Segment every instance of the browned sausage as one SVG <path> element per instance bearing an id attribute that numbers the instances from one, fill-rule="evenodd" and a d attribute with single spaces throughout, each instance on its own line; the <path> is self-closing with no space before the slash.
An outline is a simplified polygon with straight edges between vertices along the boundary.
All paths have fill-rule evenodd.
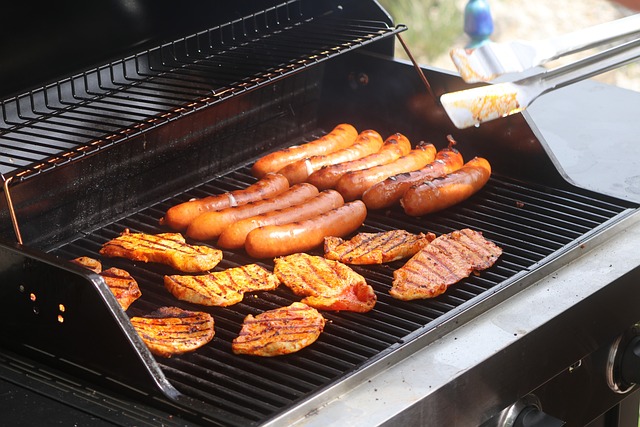
<path id="1" fill-rule="evenodd" d="M 333 129 L 330 133 L 310 142 L 270 153 L 257 160 L 252 167 L 252 174 L 259 178 L 270 172 L 276 172 L 285 166 L 298 160 L 317 155 L 321 155 L 330 153 L 352 145 L 358 135 L 357 131 L 352 125 L 346 124 L 340 124 Z"/>
<path id="2" fill-rule="evenodd" d="M 303 183 L 291 187 L 286 191 L 276 196 L 235 207 L 227 208 L 223 210 L 203 213 L 191 222 L 186 231 L 187 236 L 197 240 L 211 240 L 217 238 L 228 226 L 237 221 L 267 212 L 287 207 L 305 201 L 315 196 L 320 192 L 312 185 L 307 183 Z"/>
<path id="3" fill-rule="evenodd" d="M 418 216 L 442 210 L 461 202 L 465 200 L 478 191 L 488 182 L 491 174 L 491 168 L 489 162 L 483 158 L 477 157 L 465 163 L 462 168 L 443 177 L 422 183 L 412 187 L 404 194 L 401 200 L 401 205 L 407 215 Z"/>
<path id="4" fill-rule="evenodd" d="M 339 179 L 347 172 L 361 170 L 389 163 L 409 153 L 412 147 L 410 142 L 403 134 L 397 133 L 386 139 L 383 145 L 378 152 L 369 155 L 362 158 L 333 165 L 328 165 L 313 173 L 308 177 L 307 182 L 311 183 L 321 190 L 335 187 Z"/>
<path id="5" fill-rule="evenodd" d="M 375 184 L 391 176 L 401 173 L 421 169 L 434 160 L 436 152 L 434 145 L 429 143 L 421 143 L 409 153 L 388 164 L 377 166 L 359 171 L 348 172 L 341 177 L 337 183 L 336 188 L 342 195 L 346 202 L 360 198 L 365 191 Z"/>
<path id="6" fill-rule="evenodd" d="M 214 211 L 244 204 L 280 194 L 289 188 L 288 180 L 282 175 L 271 173 L 266 175 L 260 180 L 244 189 L 229 192 L 217 195 L 208 196 L 201 199 L 192 200 L 179 204 L 168 209 L 164 217 L 160 219 L 160 225 L 166 225 L 175 230 L 183 230 L 187 228 L 191 221 L 204 212 Z"/>
<path id="7" fill-rule="evenodd" d="M 306 181 L 311 174 L 324 166 L 357 159 L 379 151 L 383 143 L 382 137 L 375 131 L 371 130 L 367 130 L 360 133 L 356 139 L 354 144 L 342 149 L 328 154 L 313 156 L 293 162 L 277 172 L 287 177 L 291 185 Z"/>
<path id="8" fill-rule="evenodd" d="M 416 171 L 407 172 L 392 176 L 374 185 L 363 193 L 362 198 L 368 209 L 380 209 L 389 207 L 399 202 L 401 198 L 404 194 L 411 186 L 440 177 L 459 169 L 463 166 L 464 162 L 462 156 L 456 149 L 450 148 L 446 148 L 441 150 L 437 153 L 434 161 L 423 168 Z"/>
<path id="9" fill-rule="evenodd" d="M 355 231 L 364 222 L 367 212 L 366 207 L 362 201 L 357 200 L 312 218 L 303 221 L 282 225 L 276 225 L 261 227 L 250 232 L 247 236 L 245 248 L 249 255 L 256 258 L 267 258 L 307 251 L 323 244 L 324 237 L 329 236 L 344 237 Z"/>
<path id="10" fill-rule="evenodd" d="M 337 191 L 328 189 L 322 192 L 310 199 L 298 204 L 293 205 L 287 208 L 276 210 L 241 220 L 232 224 L 221 233 L 217 242 L 217 246 L 226 249 L 235 249 L 244 247 L 247 235 L 256 228 L 268 225 L 280 225 L 303 220 L 308 219 L 336 208 L 344 204 L 343 198 Z"/>

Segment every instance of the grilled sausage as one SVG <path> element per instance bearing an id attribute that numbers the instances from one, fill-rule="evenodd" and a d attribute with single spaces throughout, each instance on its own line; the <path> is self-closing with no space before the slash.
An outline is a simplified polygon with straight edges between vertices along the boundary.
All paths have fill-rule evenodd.
<path id="1" fill-rule="evenodd" d="M 491 168 L 489 163 L 485 158 L 476 157 L 466 163 L 462 168 L 443 177 L 419 184 L 408 189 L 401 199 L 401 205 L 407 215 L 418 216 L 442 210 L 465 200 L 478 191 L 488 182 L 491 174 Z"/>
<path id="2" fill-rule="evenodd" d="M 399 202 L 401 198 L 404 194 L 411 186 L 440 177 L 459 169 L 463 166 L 464 162 L 462 156 L 456 149 L 450 148 L 446 148 L 441 150 L 437 153 L 434 161 L 428 164 L 423 168 L 416 171 L 407 172 L 392 176 L 372 186 L 363 193 L 362 198 L 368 209 L 380 209 L 389 207 Z"/>
<path id="3" fill-rule="evenodd" d="M 382 137 L 375 131 L 371 130 L 367 130 L 360 133 L 352 145 L 337 151 L 327 154 L 308 157 L 294 162 L 277 171 L 286 177 L 291 185 L 306 181 L 309 175 L 325 166 L 358 159 L 378 151 L 383 144 Z"/>
<path id="4" fill-rule="evenodd" d="M 277 195 L 287 190 L 289 186 L 288 180 L 283 176 L 278 174 L 271 173 L 266 175 L 260 180 L 244 189 L 206 197 L 201 199 L 188 201 L 172 207 L 168 209 L 164 217 L 160 219 L 160 225 L 166 225 L 175 230 L 183 230 L 187 228 L 191 221 L 204 212 L 215 211 L 226 208 L 244 204 L 254 201 Z"/>
<path id="5" fill-rule="evenodd" d="M 267 212 L 287 207 L 305 201 L 318 194 L 318 190 L 310 184 L 306 183 L 302 183 L 291 187 L 285 192 L 273 197 L 262 200 L 249 203 L 239 206 L 212 212 L 205 212 L 192 221 L 186 232 L 187 236 L 197 240 L 211 240 L 217 238 L 228 226 L 237 221 Z"/>
<path id="6" fill-rule="evenodd" d="M 414 171 L 423 168 L 434 160 L 436 152 L 434 145 L 429 143 L 421 143 L 409 153 L 388 164 L 377 166 L 359 171 L 348 172 L 341 177 L 337 183 L 336 188 L 342 195 L 345 201 L 350 201 L 360 198 L 365 191 L 375 184 L 391 176 L 404 172 Z"/>
<path id="7" fill-rule="evenodd" d="M 270 172 L 276 172 L 285 166 L 298 160 L 317 155 L 321 155 L 330 153 L 352 145 L 358 135 L 357 131 L 352 125 L 346 124 L 340 124 L 333 129 L 330 133 L 310 142 L 270 153 L 257 160 L 252 167 L 252 174 L 256 177 L 260 178 Z"/>
<path id="8" fill-rule="evenodd" d="M 344 237 L 356 230 L 365 220 L 367 212 L 366 207 L 362 201 L 356 200 L 320 215 L 303 221 L 282 225 L 274 225 L 257 228 L 248 234 L 245 244 L 245 249 L 250 256 L 257 258 L 267 258 L 307 251 L 323 244 L 324 237 L 331 236 Z"/>
<path id="9" fill-rule="evenodd" d="M 383 145 L 378 152 L 369 155 L 362 158 L 333 165 L 328 165 L 313 173 L 308 177 L 307 182 L 311 183 L 321 190 L 335 187 L 339 179 L 347 172 L 361 170 L 389 163 L 409 153 L 412 147 L 410 142 L 403 134 L 397 133 L 386 139 Z"/>
<path id="10" fill-rule="evenodd" d="M 310 199 L 283 209 L 276 210 L 238 221 L 232 224 L 222 232 L 217 242 L 218 247 L 229 249 L 235 249 L 244 247 L 247 235 L 256 228 L 268 225 L 280 225 L 303 220 L 308 219 L 336 208 L 344 204 L 343 198 L 337 191 L 329 189 L 322 192 Z"/>

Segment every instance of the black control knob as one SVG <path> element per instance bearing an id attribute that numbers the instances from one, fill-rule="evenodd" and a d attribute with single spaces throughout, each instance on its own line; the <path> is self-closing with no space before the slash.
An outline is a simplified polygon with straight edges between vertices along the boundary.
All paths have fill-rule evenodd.
<path id="1" fill-rule="evenodd" d="M 629 343 L 624 350 L 620 367 L 620 374 L 623 381 L 630 384 L 636 384 L 640 383 L 640 336 L 635 336 Z"/>
<path id="2" fill-rule="evenodd" d="M 565 425 L 566 423 L 542 411 L 536 406 L 531 405 L 526 407 L 519 413 L 514 422 L 513 427 L 560 427 Z"/>

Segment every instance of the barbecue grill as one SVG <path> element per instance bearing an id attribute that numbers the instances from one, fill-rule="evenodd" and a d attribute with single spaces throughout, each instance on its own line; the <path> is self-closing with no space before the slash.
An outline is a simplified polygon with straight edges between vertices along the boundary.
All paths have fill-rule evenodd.
<path id="1" fill-rule="evenodd" d="M 247 1 L 221 8 L 208 2 L 112 2 L 99 12 L 82 2 L 70 10 L 45 11 L 59 19 L 60 38 L 47 37 L 47 27 L 15 28 L 23 43 L 7 50 L 18 66 L 5 68 L 0 141 L 0 163 L 5 195 L 0 213 L 0 267 L 3 333 L 0 342 L 0 386 L 8 395 L 0 404 L 16 422 L 39 419 L 39 407 L 65 421 L 128 425 L 280 426 L 285 425 L 530 425 L 524 416 L 561 420 L 570 425 L 634 425 L 639 397 L 634 388 L 640 365 L 633 355 L 638 320 L 638 212 L 637 149 L 630 140 L 639 128 L 624 112 L 640 100 L 638 94 L 588 81 L 541 99 L 531 111 L 463 131 L 455 129 L 436 100 L 439 95 L 466 87 L 456 75 L 394 59 L 394 43 L 407 28 L 396 24 L 375 1 Z M 256 181 L 248 169 L 258 157 L 272 150 L 313 140 L 343 121 L 387 135 L 401 131 L 415 144 L 423 140 L 444 149 L 451 133 L 464 157 L 484 156 L 495 170 L 487 186 L 467 201 L 445 211 L 420 218 L 407 217 L 399 207 L 369 213 L 360 231 L 402 230 L 440 234 L 467 227 L 478 230 L 505 250 L 493 268 L 464 280 L 433 300 L 406 302 L 388 296 L 393 270 L 403 263 L 355 268 L 375 290 L 379 301 L 371 313 L 324 312 L 328 324 L 318 341 L 295 354 L 269 359 L 233 355 L 230 346 L 245 316 L 289 304 L 298 299 L 286 289 L 260 292 L 229 308 L 202 308 L 175 299 L 161 285 L 169 267 L 105 258 L 103 264 L 126 269 L 139 283 L 143 296 L 124 313 L 101 277 L 68 262 L 78 256 L 98 257 L 100 246 L 126 229 L 153 234 L 169 231 L 157 222 L 169 207 L 190 199 L 246 187 Z M 217 322 L 215 340 L 196 352 L 167 359 L 152 356 L 130 325 L 129 316 L 143 315 L 163 305 L 210 312 Z M 217 270 L 256 262 L 241 250 L 226 252 Z M 123 29 L 110 27 L 113 21 L 136 23 Z M 607 154 L 616 149 L 615 171 Z M 588 160 L 589 171 L 572 161 Z M 77 30 L 92 30 L 78 40 Z M 258 261 L 271 270 L 271 260 Z"/>

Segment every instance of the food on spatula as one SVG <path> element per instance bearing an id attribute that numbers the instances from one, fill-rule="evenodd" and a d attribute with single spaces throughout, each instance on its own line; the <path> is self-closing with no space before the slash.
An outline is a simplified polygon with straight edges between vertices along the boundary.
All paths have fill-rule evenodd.
<path id="1" fill-rule="evenodd" d="M 207 306 L 228 306 L 242 301 L 245 292 L 274 290 L 281 284 L 275 275 L 257 264 L 250 264 L 217 272 L 194 276 L 186 275 L 165 275 L 164 280 L 165 287 L 178 299 Z"/>
<path id="2" fill-rule="evenodd" d="M 392 297 L 402 300 L 433 298 L 445 292 L 449 286 L 467 277 L 474 272 L 484 270 L 492 266 L 502 253 L 502 249 L 492 242 L 484 238 L 481 233 L 470 229 L 464 229 L 440 236 L 417 253 L 400 268 L 394 271 L 394 278 L 392 287 L 389 293 Z"/>
<path id="3" fill-rule="evenodd" d="M 88 257 L 80 257 L 71 261 L 91 270 L 102 276 L 105 282 L 114 295 L 116 299 L 123 309 L 127 310 L 130 305 L 142 295 L 142 294 L 136 281 L 127 271 L 113 267 L 102 271 L 102 266 L 99 260 Z"/>
<path id="4" fill-rule="evenodd" d="M 297 253 L 275 259 L 274 272 L 281 282 L 291 289 L 296 295 L 306 297 L 300 301 L 316 309 L 339 311 L 369 312 L 374 306 L 377 298 L 371 286 L 367 284 L 364 278 L 345 264 L 318 256 L 314 256 L 303 253 Z"/>
<path id="5" fill-rule="evenodd" d="M 162 263 L 170 266 L 180 271 L 193 273 L 206 271 L 215 267 L 222 258 L 222 251 L 206 246 L 196 246 L 188 244 L 180 233 L 164 233 L 153 235 L 142 233 L 131 233 L 127 228 L 120 236 L 105 243 L 100 251 L 101 255 L 109 257 L 121 257 L 136 261 Z"/>
<path id="6" fill-rule="evenodd" d="M 270 357 L 294 353 L 316 341 L 324 328 L 325 320 L 321 314 L 315 309 L 299 302 L 294 302 L 289 306 L 267 311 L 255 316 L 249 314 L 244 320 L 240 333 L 232 342 L 232 351 L 236 354 L 241 354 Z"/>
<path id="7" fill-rule="evenodd" d="M 360 233 L 348 240 L 337 237 L 326 237 L 324 244 L 324 254 L 325 258 L 349 264 L 377 264 L 386 263 L 412 256 L 437 237 L 433 233 L 423 234 L 425 233 L 415 234 L 402 230 L 392 230 L 387 232 L 371 233 Z"/>
<path id="8" fill-rule="evenodd" d="M 153 354 L 167 358 L 196 350 L 211 341 L 214 336 L 214 318 L 207 313 L 184 310 L 177 307 L 162 307 L 142 317 L 135 317 L 131 318 L 132 325 Z"/>

